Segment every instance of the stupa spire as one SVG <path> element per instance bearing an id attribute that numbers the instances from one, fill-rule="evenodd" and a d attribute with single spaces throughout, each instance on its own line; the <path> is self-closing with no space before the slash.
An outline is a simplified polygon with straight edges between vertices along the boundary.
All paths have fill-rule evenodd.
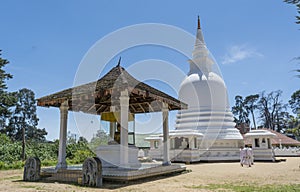
<path id="1" fill-rule="evenodd" d="M 198 21 L 197 32 L 195 46 L 199 45 L 200 44 L 204 44 L 205 45 L 204 39 L 201 28 L 200 22 L 200 18 L 198 15 Z"/>
<path id="2" fill-rule="evenodd" d="M 198 18 L 197 23 L 198 21 L 197 30 L 195 44 L 194 49 L 192 53 L 192 60 L 189 62 L 191 63 L 190 68 L 190 74 L 193 73 L 201 73 L 205 75 L 208 75 L 209 72 L 211 72 L 211 65 L 214 63 L 213 59 L 209 56 L 209 52 L 206 46 L 202 32 L 202 31 L 200 23 L 200 18 L 198 15 Z"/>
<path id="3" fill-rule="evenodd" d="M 118 62 L 117 67 L 120 67 L 121 60 L 121 56 L 120 55 Z"/>

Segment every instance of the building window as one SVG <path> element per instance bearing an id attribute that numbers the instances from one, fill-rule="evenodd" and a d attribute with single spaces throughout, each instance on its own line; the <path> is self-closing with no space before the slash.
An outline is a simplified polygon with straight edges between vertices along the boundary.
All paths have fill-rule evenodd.
<path id="1" fill-rule="evenodd" d="M 194 138 L 194 148 L 197 148 L 197 138 Z"/>
<path id="2" fill-rule="evenodd" d="M 259 138 L 255 138 L 255 147 L 260 147 L 259 142 Z"/>
<path id="3" fill-rule="evenodd" d="M 175 149 L 179 149 L 181 144 L 182 138 L 180 138 L 176 137 L 175 140 L 175 148 L 174 146 Z"/>
<path id="4" fill-rule="evenodd" d="M 263 138 L 262 141 L 262 143 L 266 143 L 265 138 Z"/>
<path id="5" fill-rule="evenodd" d="M 158 141 L 154 141 L 154 148 L 157 149 L 159 144 L 158 145 Z"/>

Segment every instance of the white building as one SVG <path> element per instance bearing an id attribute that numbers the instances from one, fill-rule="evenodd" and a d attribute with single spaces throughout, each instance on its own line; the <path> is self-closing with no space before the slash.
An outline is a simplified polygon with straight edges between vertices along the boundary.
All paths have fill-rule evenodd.
<path id="1" fill-rule="evenodd" d="M 176 126 L 176 134 L 175 141 L 182 140 L 188 142 L 189 148 L 180 148 L 181 154 L 179 151 L 175 152 L 176 148 L 170 148 L 170 157 L 175 161 L 191 162 L 196 161 L 214 161 L 239 160 L 239 147 L 244 145 L 243 138 L 238 129 L 234 128 L 233 116 L 230 110 L 226 86 L 222 78 L 214 68 L 215 62 L 206 46 L 200 25 L 200 21 L 198 17 L 198 24 L 196 40 L 193 52 L 192 53 L 192 60 L 189 60 L 190 66 L 190 70 L 186 77 L 181 84 L 178 99 L 188 104 L 188 109 L 179 111 L 177 115 Z M 193 133 L 195 140 L 187 135 L 187 133 Z M 172 135 L 170 132 L 170 146 L 172 146 Z M 197 146 L 193 145 L 197 139 Z M 191 155 L 186 155 L 187 152 Z"/>
<path id="2" fill-rule="evenodd" d="M 245 138 L 250 138 L 251 140 L 251 144 L 253 152 L 254 160 L 271 161 L 275 161 L 275 154 L 273 150 L 272 145 L 271 138 L 276 137 L 276 135 L 267 130 L 263 130 L 262 129 L 258 130 L 252 130 L 252 131 L 245 134 Z"/>

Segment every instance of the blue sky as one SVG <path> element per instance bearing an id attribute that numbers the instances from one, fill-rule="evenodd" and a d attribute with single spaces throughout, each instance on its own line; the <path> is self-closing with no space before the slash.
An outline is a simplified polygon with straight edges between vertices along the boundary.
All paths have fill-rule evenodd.
<path id="1" fill-rule="evenodd" d="M 136 24 L 151 23 L 159 23 L 175 26 L 195 35 L 197 22 L 197 15 L 201 16 L 201 24 L 207 46 L 215 58 L 221 71 L 227 86 L 231 105 L 234 105 L 234 96 L 238 94 L 245 96 L 266 91 L 283 90 L 283 101 L 287 102 L 291 94 L 299 88 L 299 81 L 292 70 L 300 67 L 292 58 L 300 55 L 300 26 L 295 24 L 296 10 L 294 6 L 286 4 L 279 0 L 275 1 L 268 0 L 264 1 L 257 0 L 245 1 L 232 0 L 222 1 L 147 1 L 61 1 L 55 0 L 49 1 L 27 0 L 29 1 L 3 0 L 1 4 L 1 12 L 0 49 L 2 49 L 2 56 L 11 62 L 5 69 L 15 77 L 8 82 L 9 90 L 14 91 L 25 87 L 33 90 L 38 98 L 72 86 L 80 63 L 90 48 L 99 40 L 105 36 L 121 28 Z M 189 70 L 187 58 L 171 50 L 155 46 L 145 46 L 141 48 L 133 48 L 116 55 L 106 66 L 104 73 L 117 64 L 118 56 L 122 55 L 122 65 L 126 68 L 137 62 L 147 59 L 153 59 L 162 60 L 173 64 L 185 73 Z M 52 108 L 48 109 L 38 107 L 38 114 L 40 121 L 39 127 L 45 127 L 49 133 L 47 138 L 51 140 L 58 137 L 59 129 L 59 109 Z M 154 81 L 148 81 L 148 83 L 176 97 L 177 92 Z M 70 113 L 69 128 L 70 132 L 77 132 L 78 127 L 74 121 L 73 113 Z M 90 123 L 86 127 L 97 126 L 92 116 Z M 170 127 L 174 124 L 174 116 L 170 121 Z M 191 43 L 191 52 L 194 47 Z M 100 58 L 102 53 L 98 53 Z"/>

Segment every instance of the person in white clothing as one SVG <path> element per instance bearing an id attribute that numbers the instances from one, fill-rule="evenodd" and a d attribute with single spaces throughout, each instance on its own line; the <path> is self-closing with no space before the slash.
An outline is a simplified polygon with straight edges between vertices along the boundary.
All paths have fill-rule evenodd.
<path id="1" fill-rule="evenodd" d="M 245 164 L 246 165 L 250 167 L 251 167 L 251 162 L 250 158 L 251 154 L 250 154 L 251 152 L 249 150 L 247 144 L 243 149 L 241 146 L 240 151 L 240 157 L 241 163 L 240 161 L 242 168 Z"/>
<path id="2" fill-rule="evenodd" d="M 240 149 L 240 164 L 243 168 L 243 162 L 245 155 L 246 155 L 244 149 L 243 151 L 243 146 L 241 146 Z"/>
<path id="3" fill-rule="evenodd" d="M 250 162 L 252 166 L 254 163 L 254 158 L 253 153 L 252 146 L 249 146 L 248 150 L 250 155 Z"/>

